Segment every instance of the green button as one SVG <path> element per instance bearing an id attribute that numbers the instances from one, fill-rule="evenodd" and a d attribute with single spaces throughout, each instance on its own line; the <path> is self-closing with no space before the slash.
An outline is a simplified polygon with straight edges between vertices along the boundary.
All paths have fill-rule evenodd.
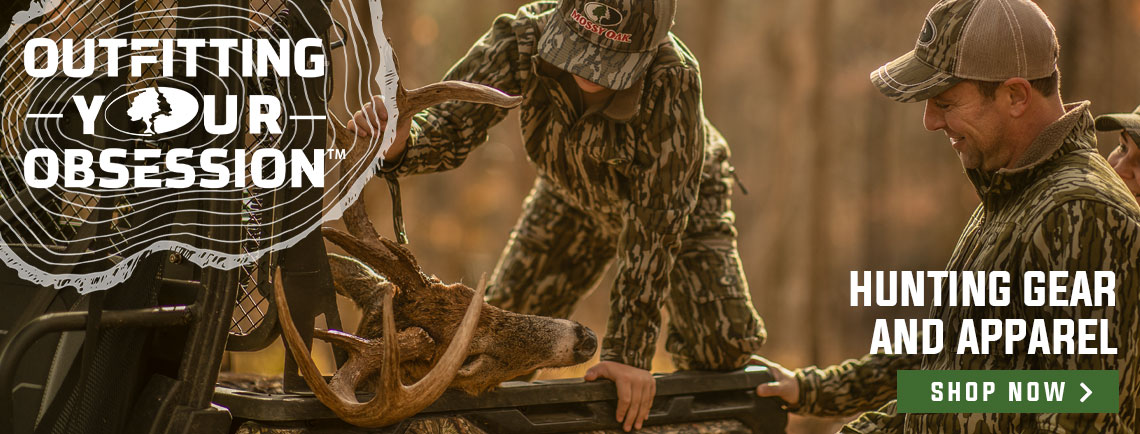
<path id="1" fill-rule="evenodd" d="M 1097 370 L 1034 371 L 1028 370 L 953 370 L 898 371 L 897 410 L 901 413 L 1117 413 L 1119 409 L 1119 375 L 1117 371 Z"/>

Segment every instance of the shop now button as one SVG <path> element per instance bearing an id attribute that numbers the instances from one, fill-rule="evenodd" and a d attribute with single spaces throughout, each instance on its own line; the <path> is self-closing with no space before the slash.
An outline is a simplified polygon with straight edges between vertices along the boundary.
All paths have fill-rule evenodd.
<path id="1" fill-rule="evenodd" d="M 1026 371 L 963 370 L 959 371 L 899 371 L 898 376 L 898 412 L 903 413 L 1117 413 L 1119 408 L 1119 377 L 1117 371 L 1070 370 L 1060 371 Z"/>

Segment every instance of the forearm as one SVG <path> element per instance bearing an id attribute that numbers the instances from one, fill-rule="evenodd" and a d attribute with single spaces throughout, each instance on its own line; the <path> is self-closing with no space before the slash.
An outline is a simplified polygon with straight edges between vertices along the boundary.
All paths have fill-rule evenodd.
<path id="1" fill-rule="evenodd" d="M 398 147 L 395 143 L 385 156 L 385 160 L 381 167 L 383 172 L 394 172 L 399 176 L 440 172 L 453 169 L 461 165 L 471 150 L 486 141 L 487 134 L 485 129 L 474 131 L 470 129 L 457 128 L 452 122 L 439 114 L 440 110 L 432 108 L 416 115 L 411 125 L 409 138 Z"/>
<path id="2" fill-rule="evenodd" d="M 813 366 L 795 371 L 800 387 L 799 408 L 795 409 L 796 413 L 820 416 L 850 416 L 858 413 L 877 409 L 896 398 L 897 370 L 918 369 L 921 364 L 921 355 L 901 355 L 869 354 L 857 360 L 848 360 L 840 364 L 821 369 Z"/>
<path id="3" fill-rule="evenodd" d="M 842 434 L 903 434 L 905 418 L 897 413 L 896 409 L 897 401 L 891 401 L 874 411 L 869 411 L 860 415 L 857 419 L 844 426 L 840 432 Z"/>
<path id="4" fill-rule="evenodd" d="M 672 234 L 658 234 L 646 233 L 640 230 L 628 230 L 619 239 L 618 275 L 611 293 L 611 311 L 606 336 L 603 340 L 601 360 L 612 361 L 650 370 L 659 332 L 664 297 L 670 285 L 669 277 L 679 245 L 679 236 Z M 630 245 L 637 240 L 641 240 L 635 245 Z"/>

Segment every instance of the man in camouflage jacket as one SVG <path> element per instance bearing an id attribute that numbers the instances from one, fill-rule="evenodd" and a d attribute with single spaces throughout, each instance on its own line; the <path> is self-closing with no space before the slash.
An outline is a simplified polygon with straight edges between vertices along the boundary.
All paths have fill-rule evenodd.
<path id="1" fill-rule="evenodd" d="M 886 95 L 901 102 L 926 101 L 925 127 L 947 133 L 982 201 L 966 225 L 947 266 L 947 271 L 1008 271 L 1012 300 L 1006 307 L 932 307 L 930 316 L 944 321 L 947 350 L 932 355 L 871 355 L 824 369 L 812 367 L 791 372 L 775 366 L 780 380 L 757 389 L 761 396 L 781 396 L 803 414 L 830 416 L 864 414 L 844 428 L 844 433 L 1135 433 L 1140 375 L 1137 346 L 1140 297 L 1140 209 L 1118 177 L 1098 153 L 1088 102 L 1062 105 L 1056 70 L 1058 47 L 1049 19 L 1030 1 L 984 0 L 947 0 L 938 3 L 929 14 L 915 50 L 871 73 L 872 82 Z M 896 371 L 904 370 L 1114 370 L 1120 373 L 1120 409 L 1118 414 L 900 414 L 896 412 Z M 1077 319 L 1107 319 L 1109 346 L 1119 349 L 1115 355 L 1030 355 L 1025 340 L 1007 356 L 1000 340 L 985 354 L 958 354 L 955 350 L 963 318 Z M 1022 276 L 1028 271 L 1092 272 L 1107 270 L 1116 272 L 1116 307 L 1027 307 L 1021 298 Z"/>
<path id="2" fill-rule="evenodd" d="M 488 302 L 513 311 L 559 317 L 568 317 L 575 303 L 596 285 L 608 263 L 616 257 L 617 276 L 611 295 L 611 310 L 599 364 L 585 378 L 609 377 L 617 383 L 619 398 L 618 419 L 622 421 L 625 402 L 631 415 L 640 412 L 636 426 L 647 416 L 655 385 L 649 375 L 664 306 L 671 319 L 666 345 L 680 369 L 731 369 L 743 366 L 765 340 L 765 329 L 752 304 L 736 245 L 736 231 L 729 198 L 734 182 L 728 147 L 721 134 L 704 118 L 698 64 L 686 47 L 670 33 L 675 7 L 674 0 L 592 2 L 567 0 L 528 4 L 513 15 L 502 15 L 444 78 L 485 84 L 524 98 L 520 112 L 525 151 L 539 174 L 488 286 Z M 450 101 L 417 114 L 385 157 L 384 171 L 405 175 L 444 171 L 460 166 L 471 150 L 487 141 L 487 130 L 507 116 L 505 108 Z M 373 121 L 383 105 L 376 103 L 355 115 L 350 127 L 365 135 Z M 636 368 L 640 381 L 628 380 L 629 367 Z M 634 417 L 623 417 L 629 430 Z"/>

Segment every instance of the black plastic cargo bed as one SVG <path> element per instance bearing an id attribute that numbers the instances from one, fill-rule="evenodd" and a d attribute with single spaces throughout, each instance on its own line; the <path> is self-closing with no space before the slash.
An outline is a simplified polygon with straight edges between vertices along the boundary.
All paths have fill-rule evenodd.
<path id="1" fill-rule="evenodd" d="M 580 378 L 531 382 L 507 382 L 499 388 L 476 397 L 450 390 L 436 402 L 417 415 L 393 426 L 377 429 L 364 429 L 345 424 L 311 394 L 273 394 L 240 390 L 219 386 L 216 390 L 213 403 L 229 409 L 241 433 L 321 433 L 344 432 L 393 433 L 443 432 L 500 433 L 558 433 L 621 430 L 615 419 L 616 394 L 610 381 L 583 382 Z M 769 434 L 784 433 L 788 416 L 778 400 L 757 398 L 753 392 L 757 385 L 770 381 L 771 376 L 763 366 L 731 372 L 682 372 L 658 376 L 656 397 L 646 425 L 647 432 L 747 432 Z M 361 402 L 370 396 L 359 395 Z"/>

